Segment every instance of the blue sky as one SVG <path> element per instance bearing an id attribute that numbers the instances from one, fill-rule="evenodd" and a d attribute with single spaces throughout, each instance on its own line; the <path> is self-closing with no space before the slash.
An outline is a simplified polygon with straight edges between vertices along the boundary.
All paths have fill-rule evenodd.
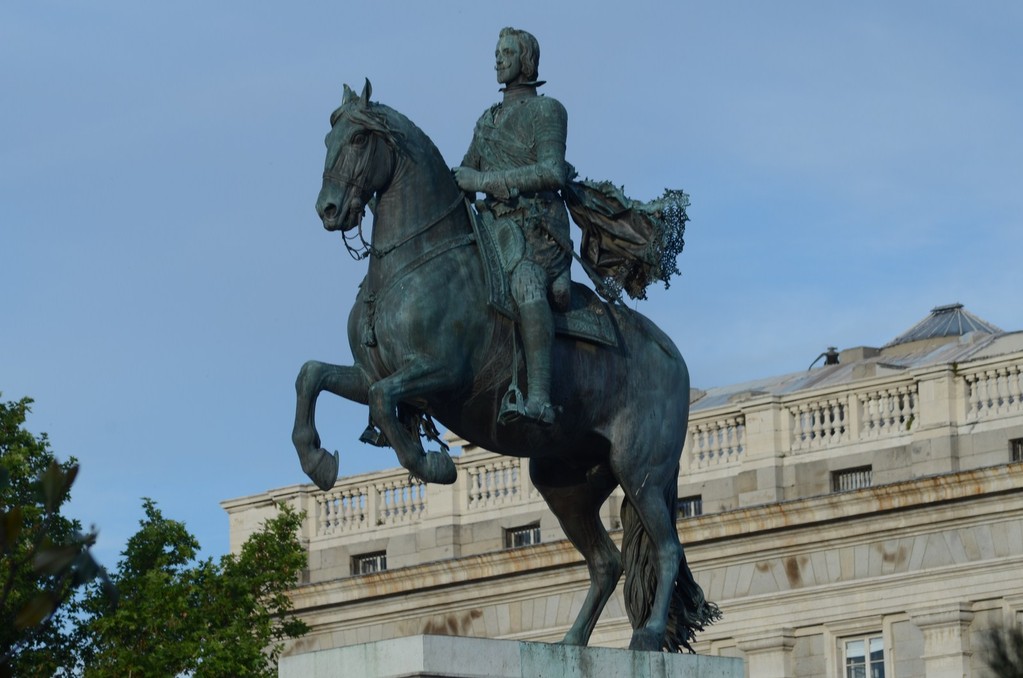
<path id="1" fill-rule="evenodd" d="M 688 359 L 695 386 L 715 386 L 804 369 L 828 346 L 883 345 L 939 305 L 957 301 L 1002 329 L 1022 329 L 1023 101 L 1023 5 L 991 2 L 817 2 L 613 3 L 342 2 L 268 3 L 8 2 L 0 10 L 0 257 L 0 389 L 5 400 L 36 398 L 29 430 L 48 433 L 59 456 L 75 455 L 83 464 L 70 512 L 101 529 L 98 556 L 111 566 L 142 515 L 140 497 L 153 497 L 169 517 L 184 520 L 211 556 L 227 550 L 227 521 L 218 501 L 305 481 L 290 443 L 295 374 L 306 358 L 350 362 L 344 324 L 365 264 L 351 261 L 337 235 L 324 232 L 314 212 L 329 114 L 340 101 L 342 86 L 372 79 L 375 98 L 405 113 L 432 137 L 452 166 L 461 160 L 478 114 L 499 97 L 491 61 L 497 33 L 506 24 L 531 30 L 540 40 L 543 88 L 569 110 L 569 159 L 585 177 L 612 179 L 636 199 L 656 198 L 665 187 L 684 188 L 693 198 L 680 279 L 637 306 L 670 334 Z M 345 475 L 395 466 L 394 454 L 357 443 L 367 415 L 362 407 L 325 396 L 317 412 L 325 445 L 340 451 Z"/>

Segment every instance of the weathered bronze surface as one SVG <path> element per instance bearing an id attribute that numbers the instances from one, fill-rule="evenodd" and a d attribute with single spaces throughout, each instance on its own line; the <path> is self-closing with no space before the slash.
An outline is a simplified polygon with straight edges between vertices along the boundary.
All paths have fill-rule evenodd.
<path id="1" fill-rule="evenodd" d="M 551 350 L 554 334 L 552 310 L 547 298 L 562 311 L 569 304 L 571 251 L 567 211 L 561 193 L 571 175 L 566 160 L 567 114 L 563 106 L 553 98 L 537 96 L 539 47 L 532 34 L 511 28 L 502 29 L 495 54 L 497 79 L 503 86 L 503 101 L 486 110 L 476 124 L 471 145 L 460 166 L 453 171 L 459 187 L 470 194 L 482 192 L 487 196 L 476 205 L 487 230 L 494 234 L 501 262 L 506 272 L 517 311 L 526 367 L 528 400 L 516 388 L 504 402 L 498 416 L 503 423 L 522 417 L 547 425 L 553 423 L 556 414 L 550 400 Z"/>
<path id="2" fill-rule="evenodd" d="M 421 436 L 437 438 L 431 417 L 468 441 L 501 454 L 530 458 L 530 477 L 587 563 L 591 581 L 588 595 L 564 643 L 585 644 L 624 569 L 627 610 L 634 629 L 631 648 L 648 650 L 688 648 L 694 633 L 720 616 L 717 607 L 705 600 L 687 565 L 675 528 L 676 482 L 688 420 L 689 378 L 684 360 L 670 339 L 647 318 L 619 304 L 603 304 L 587 288 L 568 282 L 568 254 L 557 245 L 567 239 L 567 217 L 560 193 L 572 172 L 564 160 L 565 110 L 552 99 L 536 96 L 536 66 L 526 37 L 503 30 L 497 49 L 498 79 L 506 86 L 505 101 L 484 113 L 462 167 L 451 172 L 431 140 L 403 115 L 371 99 L 369 82 L 359 97 L 347 87 L 343 104 L 332 114 L 324 176 L 316 208 L 326 230 L 362 235 L 363 209 L 373 204 L 373 234 L 360 251 L 370 262 L 347 328 L 355 365 L 307 362 L 298 374 L 294 442 L 304 471 L 324 491 L 334 486 L 339 458 L 323 449 L 315 425 L 315 402 L 323 390 L 369 406 L 371 423 L 362 440 L 393 447 L 401 464 L 423 482 L 454 483 L 456 470 L 447 452 L 425 452 Z M 599 508 L 619 484 L 627 496 L 622 508 L 624 559 L 600 522 Z M 478 221 L 463 192 L 483 192 Z M 508 396 L 524 380 L 531 397 Z M 551 304 L 565 315 L 552 316 Z"/>

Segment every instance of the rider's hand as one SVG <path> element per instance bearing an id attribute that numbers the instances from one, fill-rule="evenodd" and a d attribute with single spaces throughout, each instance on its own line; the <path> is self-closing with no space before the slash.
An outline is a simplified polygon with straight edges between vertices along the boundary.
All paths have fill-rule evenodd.
<path id="1" fill-rule="evenodd" d="M 460 166 L 453 169 L 454 178 L 459 188 L 466 192 L 476 192 L 481 191 L 482 175 L 479 171 L 468 167 Z"/>

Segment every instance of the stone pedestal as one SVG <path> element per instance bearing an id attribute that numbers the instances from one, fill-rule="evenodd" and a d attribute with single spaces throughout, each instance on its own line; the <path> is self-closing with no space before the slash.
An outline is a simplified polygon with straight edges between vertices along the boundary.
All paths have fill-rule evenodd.
<path id="1" fill-rule="evenodd" d="M 743 678 L 744 670 L 742 659 L 691 655 L 656 653 L 594 647 L 574 647 L 542 643 L 445 636 L 413 636 L 303 654 L 281 658 L 279 665 L 280 678 L 441 678 L 595 678 L 605 676 L 627 676 L 631 678 Z"/>

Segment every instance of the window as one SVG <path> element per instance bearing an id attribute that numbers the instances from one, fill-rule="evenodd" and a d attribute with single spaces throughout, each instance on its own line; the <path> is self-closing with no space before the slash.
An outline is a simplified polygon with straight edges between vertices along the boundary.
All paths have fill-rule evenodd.
<path id="1" fill-rule="evenodd" d="M 1010 440 L 1011 461 L 1016 462 L 1023 461 L 1023 438 L 1019 438 Z"/>
<path id="2" fill-rule="evenodd" d="M 841 492 L 860 489 L 871 486 L 872 466 L 856 467 L 833 472 L 832 477 L 832 492 Z"/>
<path id="3" fill-rule="evenodd" d="M 882 636 L 878 635 L 845 640 L 843 644 L 843 677 L 848 678 L 884 678 L 885 674 L 884 659 L 884 645 Z"/>
<path id="4" fill-rule="evenodd" d="M 688 518 L 703 515 L 702 504 L 702 495 L 694 495 L 696 496 L 682 497 L 678 498 L 678 518 Z"/>
<path id="5" fill-rule="evenodd" d="M 373 553 L 363 554 L 354 556 L 352 560 L 352 571 L 353 575 L 357 575 L 368 574 L 387 570 L 386 552 L 377 552 Z"/>
<path id="6" fill-rule="evenodd" d="M 512 528 L 505 530 L 505 548 L 516 548 L 541 543 L 540 526 L 538 522 L 529 525 Z"/>

